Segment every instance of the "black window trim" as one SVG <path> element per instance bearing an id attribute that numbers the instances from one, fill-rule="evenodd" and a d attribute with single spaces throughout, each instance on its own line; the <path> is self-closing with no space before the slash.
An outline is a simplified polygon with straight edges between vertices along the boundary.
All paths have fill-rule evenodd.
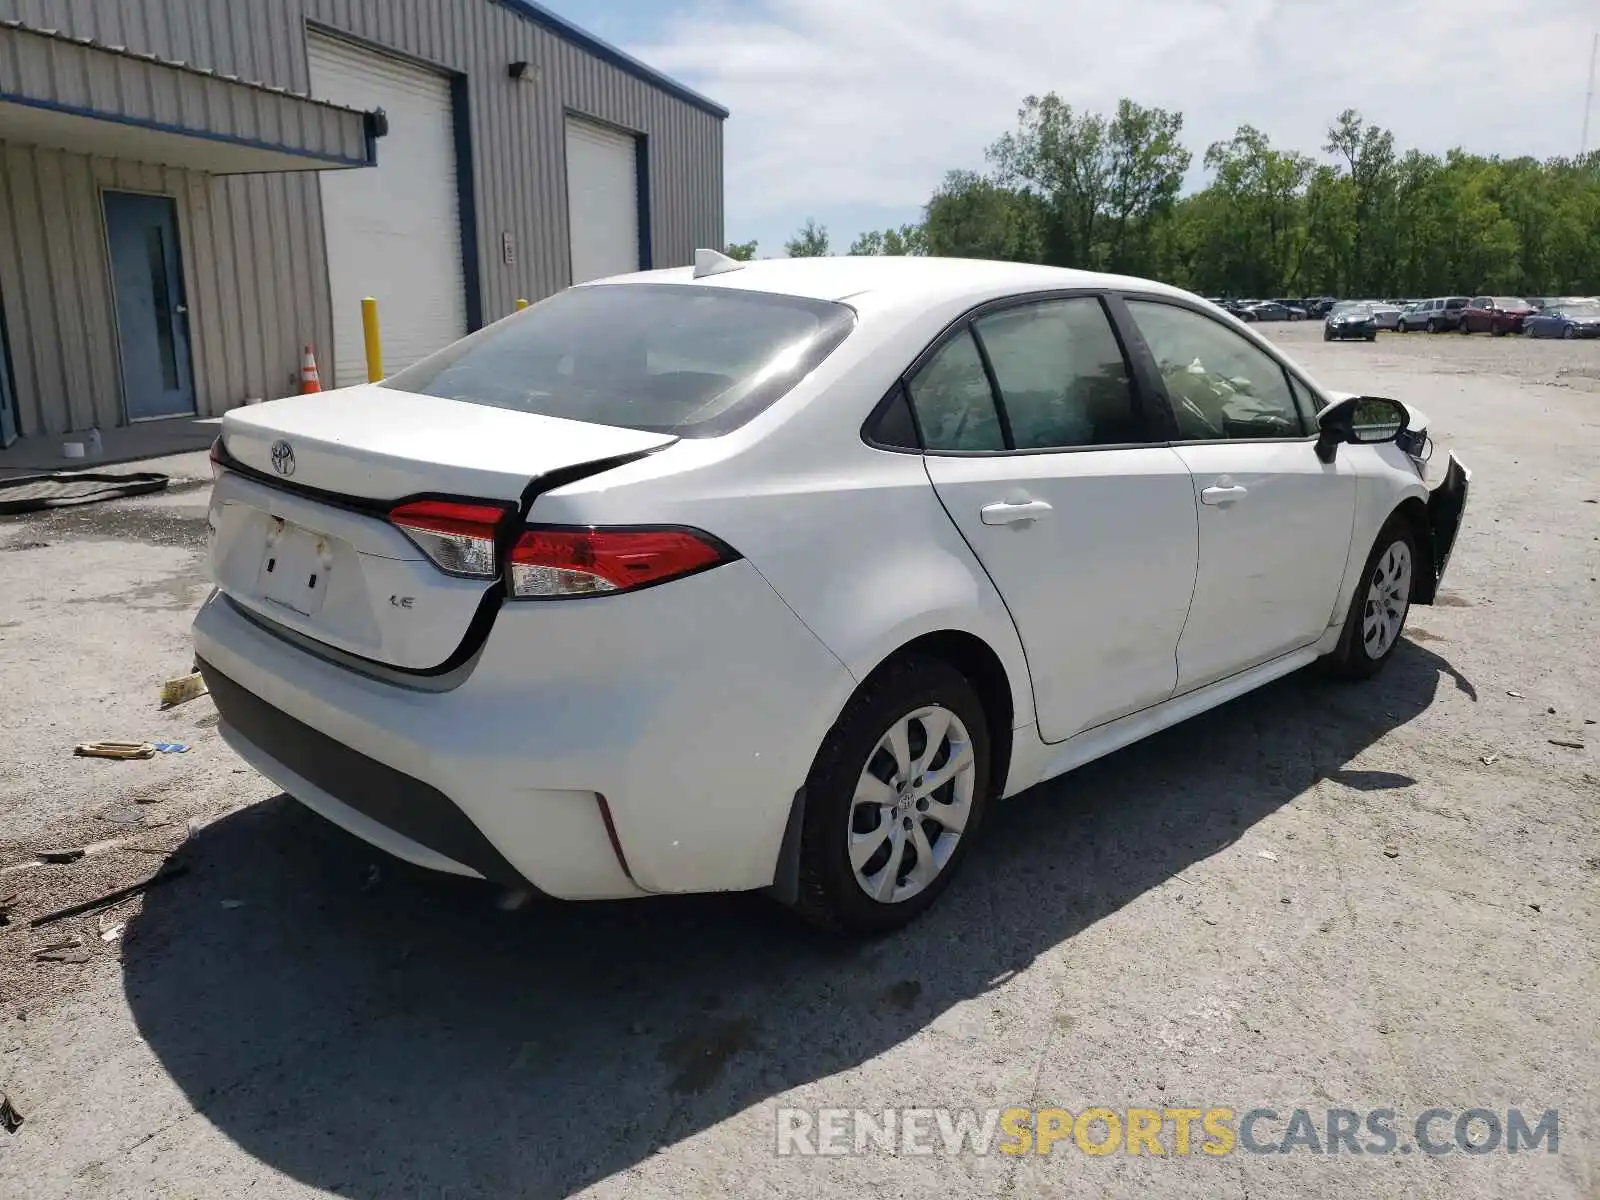
<path id="1" fill-rule="evenodd" d="M 1034 291 L 990 299 L 972 307 L 950 322 L 911 362 L 871 412 L 861 428 L 865 444 L 884 451 L 944 457 L 982 458 L 1127 450 L 1167 446 L 1165 422 L 1153 420 L 1146 382 L 1142 379 L 1124 331 L 1111 304 L 1113 294 L 1096 287 Z M 1130 398 L 1136 415 L 1150 436 L 1138 442 L 1073 446 L 1015 448 L 1008 416 L 985 344 L 974 325 L 979 319 L 993 313 L 1046 302 L 1073 299 L 1097 299 L 1128 370 Z M 910 389 L 910 380 L 949 344 L 964 333 L 969 334 L 978 348 L 1007 447 L 993 450 L 929 449 Z M 888 444 L 874 438 L 874 429 L 888 407 L 902 394 L 910 410 L 920 443 L 916 449 Z"/>
<path id="2" fill-rule="evenodd" d="M 864 421 L 860 432 L 866 445 L 886 452 L 951 457 L 997 457 L 1230 444 L 1315 444 L 1321 432 L 1315 426 L 1316 416 L 1332 401 L 1265 342 L 1243 335 L 1284 372 L 1293 398 L 1299 387 L 1317 408 L 1307 416 L 1295 402 L 1303 433 L 1298 437 L 1268 437 L 1192 439 L 1181 438 L 1169 395 L 1154 358 L 1126 302 L 1132 300 L 1164 304 L 1188 310 L 1237 335 L 1241 332 L 1186 296 L 1132 289 L 1073 288 L 1021 293 L 982 302 L 955 318 L 911 361 Z M 989 313 L 1045 301 L 1088 297 L 1099 299 L 1129 370 L 1130 388 L 1137 414 L 1151 438 L 1137 442 L 1080 446 L 985 450 L 929 449 L 910 390 L 910 380 L 949 343 L 969 328 L 982 357 L 996 407 L 1009 443 L 1009 424 L 983 341 L 971 325 Z M 917 448 L 888 444 L 874 437 L 873 431 L 887 408 L 899 399 L 908 406 L 918 442 Z"/>

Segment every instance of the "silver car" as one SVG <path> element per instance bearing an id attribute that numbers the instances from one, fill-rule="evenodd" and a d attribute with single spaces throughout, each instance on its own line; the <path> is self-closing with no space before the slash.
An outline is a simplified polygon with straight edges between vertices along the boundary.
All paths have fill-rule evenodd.
<path id="1" fill-rule="evenodd" d="M 1456 329 L 1460 322 L 1461 312 L 1469 302 L 1468 297 L 1454 296 L 1419 301 L 1407 307 L 1400 315 L 1395 328 L 1401 333 L 1423 330 L 1430 333 L 1437 333 Z"/>
<path id="2" fill-rule="evenodd" d="M 1370 304 L 1374 322 L 1379 329 L 1393 331 L 1398 329 L 1403 310 L 1400 306 L 1386 302 L 1375 302 Z"/>

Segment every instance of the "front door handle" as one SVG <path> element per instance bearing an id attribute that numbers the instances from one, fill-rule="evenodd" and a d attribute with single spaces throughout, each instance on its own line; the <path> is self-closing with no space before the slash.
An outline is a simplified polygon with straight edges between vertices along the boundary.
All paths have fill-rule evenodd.
<path id="1" fill-rule="evenodd" d="M 1248 493 L 1248 489 L 1240 485 L 1214 486 L 1206 488 L 1199 494 L 1203 504 L 1215 506 L 1226 506 L 1244 498 Z"/>
<path id="2" fill-rule="evenodd" d="M 981 521 L 987 525 L 1008 525 L 1036 520 L 1041 516 L 1052 511 L 1052 506 L 1042 499 L 1016 503 L 1000 502 L 987 505 L 980 510 Z"/>

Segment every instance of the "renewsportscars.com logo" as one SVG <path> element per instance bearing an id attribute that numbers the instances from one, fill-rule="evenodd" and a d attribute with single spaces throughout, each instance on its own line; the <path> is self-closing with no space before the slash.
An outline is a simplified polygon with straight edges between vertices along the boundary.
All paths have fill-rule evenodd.
<path id="1" fill-rule="evenodd" d="M 1559 1152 L 1559 1109 L 1547 1109 L 1531 1119 L 1520 1110 L 1430 1108 L 1410 1119 L 1389 1108 L 1325 1110 L 1254 1108 L 1239 1112 L 1232 1107 L 1116 1109 L 1093 1105 L 1075 1113 L 1061 1108 L 951 1109 L 947 1108 L 851 1109 L 777 1109 L 776 1152 L 779 1156 L 918 1155 L 1048 1155 L 1059 1150 L 1098 1157 L 1116 1154 L 1181 1157 L 1303 1153 L 1366 1156 L 1421 1153 L 1425 1155 Z"/>

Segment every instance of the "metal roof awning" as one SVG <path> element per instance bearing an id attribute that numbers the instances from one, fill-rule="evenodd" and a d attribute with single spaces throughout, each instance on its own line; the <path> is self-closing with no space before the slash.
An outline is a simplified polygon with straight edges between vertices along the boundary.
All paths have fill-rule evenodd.
<path id="1" fill-rule="evenodd" d="M 384 132 L 382 115 L 357 111 L 196 67 L 6 20 L 0 22 L 0 140 L 221 174 L 338 169 L 376 165 L 376 137 Z"/>

